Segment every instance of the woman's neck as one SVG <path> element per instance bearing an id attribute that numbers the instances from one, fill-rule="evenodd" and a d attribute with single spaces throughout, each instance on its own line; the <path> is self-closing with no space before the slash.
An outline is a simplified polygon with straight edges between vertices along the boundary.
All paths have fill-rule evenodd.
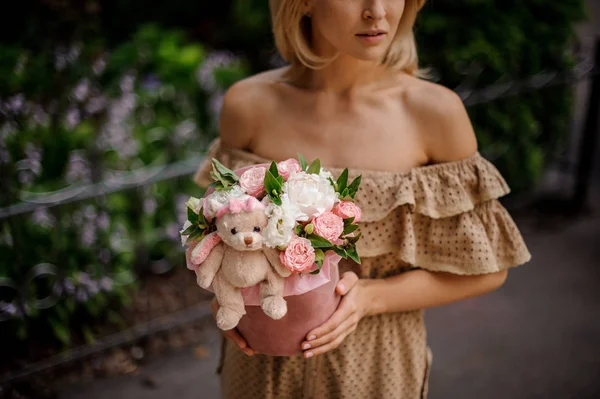
<path id="1" fill-rule="evenodd" d="M 349 94 L 358 90 L 366 88 L 388 76 L 389 70 L 387 67 L 372 61 L 363 61 L 344 55 L 340 55 L 324 68 L 318 70 L 306 69 L 302 75 L 298 79 L 297 84 L 304 88 L 317 91 L 328 92 L 342 94 Z"/>

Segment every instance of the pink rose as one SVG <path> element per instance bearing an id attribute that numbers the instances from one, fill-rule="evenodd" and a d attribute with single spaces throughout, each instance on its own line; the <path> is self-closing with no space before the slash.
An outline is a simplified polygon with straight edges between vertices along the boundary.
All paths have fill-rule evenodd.
<path id="1" fill-rule="evenodd" d="M 315 260 L 315 252 L 309 240 L 295 235 L 288 244 L 286 250 L 280 253 L 280 259 L 283 265 L 293 272 L 301 273 L 302 272 L 309 271 L 313 267 Z"/>
<path id="2" fill-rule="evenodd" d="M 348 201 L 342 201 L 336 205 L 332 211 L 335 214 L 339 216 L 343 219 L 351 218 L 354 217 L 354 224 L 360 221 L 362 214 L 361 210 L 355 203 Z"/>
<path id="3" fill-rule="evenodd" d="M 324 212 L 324 213 L 312 220 L 312 224 L 314 225 L 314 233 L 330 241 L 331 242 L 335 242 L 340 236 L 343 232 L 344 228 L 344 224 L 343 219 L 339 216 L 331 212 Z"/>
<path id="4" fill-rule="evenodd" d="M 284 181 L 287 181 L 292 173 L 297 173 L 302 170 L 299 161 L 293 158 L 291 158 L 285 161 L 279 162 L 277 166 L 279 174 L 284 178 Z"/>
<path id="5" fill-rule="evenodd" d="M 264 167 L 253 167 L 244 172 L 240 177 L 239 184 L 242 189 L 249 195 L 257 197 L 264 193 L 264 182 L 265 174 L 267 169 Z"/>

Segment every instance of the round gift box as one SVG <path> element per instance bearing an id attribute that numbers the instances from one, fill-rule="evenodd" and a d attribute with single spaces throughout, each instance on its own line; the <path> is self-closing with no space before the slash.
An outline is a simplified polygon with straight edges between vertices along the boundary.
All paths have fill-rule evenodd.
<path id="1" fill-rule="evenodd" d="M 291 356 L 301 352 L 301 344 L 306 338 L 308 333 L 328 320 L 337 308 L 341 297 L 334 291 L 339 279 L 338 265 L 332 266 L 330 272 L 331 281 L 313 290 L 300 295 L 289 296 L 285 297 L 288 309 L 287 313 L 281 320 L 274 320 L 265 315 L 260 306 L 252 306 L 246 305 L 246 314 L 240 321 L 237 328 L 246 341 L 249 347 L 262 354 L 277 356 Z"/>

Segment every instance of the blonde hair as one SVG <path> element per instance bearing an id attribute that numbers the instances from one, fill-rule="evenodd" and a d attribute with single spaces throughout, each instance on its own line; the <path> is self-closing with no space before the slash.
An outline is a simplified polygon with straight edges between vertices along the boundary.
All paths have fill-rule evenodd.
<path id="1" fill-rule="evenodd" d="M 318 69 L 325 67 L 334 58 L 325 58 L 313 53 L 310 44 L 311 18 L 303 13 L 302 0 L 270 0 L 270 4 L 273 32 L 277 49 L 283 58 L 290 63 L 292 75 L 299 75 L 305 68 Z M 423 6 L 426 0 L 406 0 L 404 12 L 399 24 L 395 38 L 382 62 L 389 67 L 400 70 L 414 76 L 423 76 L 418 67 L 418 57 L 413 28 L 418 12 Z"/>

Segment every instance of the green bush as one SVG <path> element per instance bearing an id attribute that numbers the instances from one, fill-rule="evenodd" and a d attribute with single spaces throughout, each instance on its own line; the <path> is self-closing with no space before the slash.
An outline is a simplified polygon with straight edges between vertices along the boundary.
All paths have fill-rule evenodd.
<path id="1" fill-rule="evenodd" d="M 5 78 L 0 83 L 0 165 L 2 192 L 1 207 L 21 202 L 35 202 L 51 192 L 56 199 L 67 195 L 74 188 L 98 182 L 109 188 L 115 183 L 138 180 L 141 176 L 131 172 L 146 167 L 157 167 L 196 156 L 205 149 L 207 141 L 215 135 L 220 100 L 227 86 L 246 75 L 246 68 L 241 61 L 226 53 L 207 53 L 202 45 L 188 42 L 181 32 L 146 25 L 140 28 L 131 39 L 111 48 L 100 40 L 54 48 L 35 53 L 17 45 L 0 47 L 0 72 Z M 118 307 L 126 303 L 143 270 L 161 271 L 183 263 L 178 231 L 185 218 L 183 202 L 197 189 L 187 176 L 71 204 L 39 209 L 31 213 L 0 220 L 0 317 L 5 345 L 17 338 L 23 342 L 45 336 L 44 343 L 57 339 L 64 345 L 94 339 L 93 327 L 100 319 L 119 324 Z"/>

